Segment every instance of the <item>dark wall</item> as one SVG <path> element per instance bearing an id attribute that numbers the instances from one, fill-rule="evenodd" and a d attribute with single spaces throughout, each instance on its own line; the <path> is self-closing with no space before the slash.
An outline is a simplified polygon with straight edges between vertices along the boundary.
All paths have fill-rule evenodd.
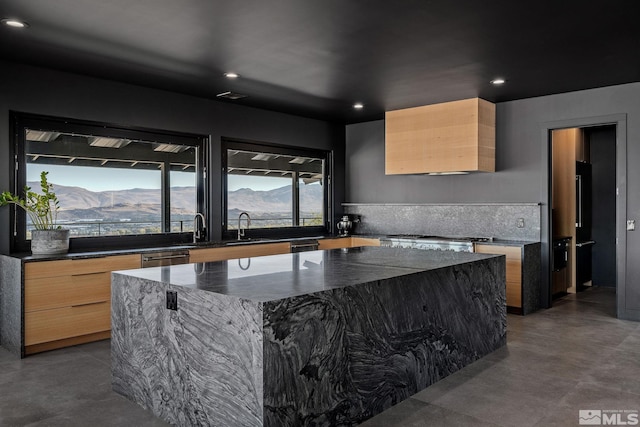
<path id="1" fill-rule="evenodd" d="M 585 128 L 585 136 L 590 148 L 590 161 L 592 165 L 592 222 L 591 237 L 596 243 L 592 250 L 592 279 L 593 285 L 615 287 L 616 270 L 616 213 L 615 209 L 616 203 L 616 130 L 614 126 Z"/>
<path id="2" fill-rule="evenodd" d="M 378 121 L 347 126 L 346 158 L 347 162 L 346 201 L 350 202 L 373 203 L 397 203 L 536 202 L 542 203 L 541 240 L 544 254 L 548 252 L 549 240 L 548 196 L 549 146 L 547 129 L 558 127 L 572 127 L 566 124 L 574 121 L 596 125 L 607 116 L 626 115 L 626 143 L 627 163 L 621 172 L 625 174 L 628 219 L 640 219 L 640 168 L 632 167 L 640 162 L 640 96 L 640 83 L 629 84 L 502 103 L 496 105 L 496 173 L 482 173 L 460 176 L 384 176 L 384 121 Z M 625 275 L 619 281 L 618 293 L 623 300 L 618 303 L 619 316 L 640 321 L 640 265 L 636 262 L 627 262 Z M 640 232 L 626 232 L 626 257 L 630 260 L 640 259 Z M 548 289 L 549 260 L 543 259 L 542 284 Z"/>
<path id="3" fill-rule="evenodd" d="M 538 172 L 531 166 L 530 159 L 539 157 L 539 150 L 520 139 L 508 140 L 500 137 L 500 128 L 496 142 L 496 168 L 499 173 L 474 173 L 467 175 L 441 176 L 415 175 L 385 175 L 384 120 L 375 121 L 347 126 L 346 169 L 346 201 L 354 203 L 452 203 L 462 202 L 471 203 L 492 202 L 523 203 L 538 202 L 540 195 L 537 187 L 530 184 L 538 178 Z"/>
<path id="4" fill-rule="evenodd" d="M 210 180 L 211 222 L 214 239 L 220 238 L 222 188 L 220 143 L 222 137 L 236 138 L 328 150 L 334 150 L 335 172 L 333 178 L 334 197 L 337 207 L 344 199 L 344 126 L 322 121 L 251 108 L 163 91 L 0 61 L 0 191 L 10 189 L 10 178 L 14 162 L 9 157 L 9 110 L 38 114 L 106 122 L 117 124 L 209 135 L 211 142 L 210 158 L 211 166 L 208 176 Z M 9 253 L 9 209 L 0 209 L 0 253 Z M 338 221 L 334 216 L 332 225 Z"/>

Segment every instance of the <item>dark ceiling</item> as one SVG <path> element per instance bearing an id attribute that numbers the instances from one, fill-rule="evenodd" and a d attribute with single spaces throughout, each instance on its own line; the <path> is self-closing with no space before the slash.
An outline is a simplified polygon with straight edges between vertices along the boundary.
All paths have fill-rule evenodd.
<path id="1" fill-rule="evenodd" d="M 20 18 L 31 24 L 27 29 L 0 28 L 0 54 L 4 59 L 215 99 L 218 92 L 233 91 L 248 97 L 228 102 L 347 123 L 383 118 L 383 111 L 480 96 L 496 102 L 640 81 L 640 28 L 635 10 L 637 0 L 590 1 L 558 0 L 554 1 L 404 0 L 80 0 L 3 0 L 0 6 L 0 18 Z M 489 83 L 498 76 L 508 80 L 500 88 Z M 231 70 L 242 77 L 232 81 L 222 75 Z M 362 102 L 366 107 L 358 112 L 352 108 L 353 102 Z"/>

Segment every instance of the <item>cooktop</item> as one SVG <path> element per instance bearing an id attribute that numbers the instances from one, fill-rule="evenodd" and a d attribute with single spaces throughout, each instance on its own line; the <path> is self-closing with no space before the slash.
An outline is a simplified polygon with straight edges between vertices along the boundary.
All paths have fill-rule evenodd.
<path id="1" fill-rule="evenodd" d="M 459 237 L 437 236 L 428 235 L 406 234 L 389 234 L 385 238 L 394 239 L 426 240 L 449 241 L 481 242 L 489 242 L 493 241 L 493 237 Z"/>

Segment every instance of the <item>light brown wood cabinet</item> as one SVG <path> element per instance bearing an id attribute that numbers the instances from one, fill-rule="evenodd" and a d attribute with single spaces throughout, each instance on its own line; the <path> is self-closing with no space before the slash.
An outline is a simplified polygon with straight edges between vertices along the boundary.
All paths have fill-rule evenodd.
<path id="1" fill-rule="evenodd" d="M 351 236 L 352 242 L 351 241 L 352 247 L 365 246 L 380 246 L 380 240 L 376 238 L 372 238 L 354 237 L 356 236 L 352 237 Z"/>
<path id="2" fill-rule="evenodd" d="M 266 243 L 244 244 L 233 246 L 210 248 L 191 249 L 189 252 L 189 262 L 194 263 L 209 262 L 233 259 L 244 258 L 290 253 L 290 242 L 279 242 L 275 243 Z M 318 239 L 318 250 L 354 247 L 357 246 L 380 246 L 379 239 L 356 237 L 352 236 L 343 238 L 329 239 Z"/>
<path id="3" fill-rule="evenodd" d="M 239 244 L 241 245 L 213 248 L 209 248 L 193 249 L 189 251 L 189 263 L 195 263 L 208 262 L 232 259 L 243 258 L 290 253 L 290 242 L 278 242 L 274 243 Z"/>
<path id="4" fill-rule="evenodd" d="M 361 246 L 380 246 L 380 240 L 375 238 L 367 238 L 351 236 L 352 237 L 347 237 L 332 239 L 325 239 L 319 240 L 319 249 L 321 250 L 343 248 L 347 248 Z"/>
<path id="5" fill-rule="evenodd" d="M 84 259 L 71 259 L 55 261 L 29 262 L 25 264 L 24 273 L 24 339 L 25 355 L 39 352 L 102 339 L 110 338 L 110 271 L 140 268 L 142 259 L 136 254 Z"/>
<path id="6" fill-rule="evenodd" d="M 318 249 L 321 250 L 326 250 L 343 248 L 352 247 L 352 237 L 342 237 L 344 238 L 326 239 L 319 240 L 319 244 Z"/>
<path id="7" fill-rule="evenodd" d="M 522 248 L 519 246 L 509 246 L 489 245 L 475 244 L 474 252 L 480 253 L 506 255 L 506 293 L 507 307 L 516 308 L 515 312 L 522 309 Z"/>
<path id="8" fill-rule="evenodd" d="M 495 172 L 495 104 L 478 98 L 463 100 L 385 112 L 385 171 L 386 175 L 401 174 L 436 173 L 471 171 Z"/>

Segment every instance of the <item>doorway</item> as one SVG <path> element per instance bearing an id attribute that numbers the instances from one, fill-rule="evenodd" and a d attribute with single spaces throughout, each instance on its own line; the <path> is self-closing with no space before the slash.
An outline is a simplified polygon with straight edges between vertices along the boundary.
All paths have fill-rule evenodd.
<path id="1" fill-rule="evenodd" d="M 617 133 L 615 124 L 604 124 L 551 130 L 550 165 L 550 223 L 551 248 L 549 262 L 551 273 L 549 295 L 553 301 L 568 294 L 584 291 L 594 287 L 603 287 L 615 290 L 617 285 L 616 256 L 617 181 L 616 168 L 616 143 Z"/>

